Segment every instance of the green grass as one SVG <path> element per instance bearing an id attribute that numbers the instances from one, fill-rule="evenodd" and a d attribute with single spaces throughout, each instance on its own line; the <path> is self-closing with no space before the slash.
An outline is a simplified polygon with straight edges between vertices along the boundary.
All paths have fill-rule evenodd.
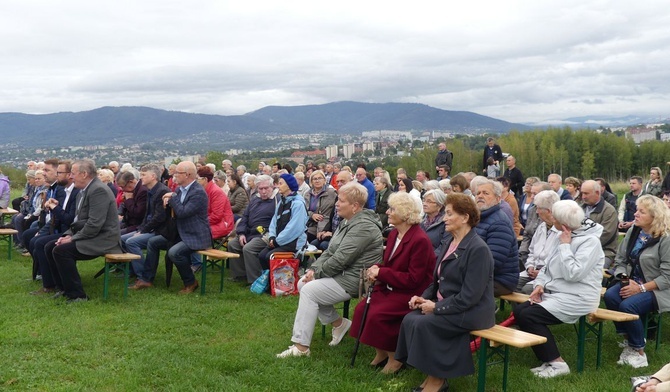
<path id="1" fill-rule="evenodd" d="M 113 279 L 109 301 L 102 301 L 102 278 L 92 279 L 102 264 L 101 259 L 79 263 L 85 289 L 91 298 L 90 302 L 67 305 L 57 300 L 29 295 L 40 284 L 30 281 L 31 261 L 14 253 L 13 261 L 6 261 L 6 244 L 0 247 L 0 296 L 2 300 L 0 326 L 0 389 L 12 391 L 123 391 L 129 390 L 164 391 L 296 391 L 406 391 L 421 382 L 424 376 L 416 370 L 406 370 L 395 376 L 384 376 L 368 367 L 374 351 L 369 347 L 362 347 L 354 369 L 348 366 L 355 340 L 347 337 L 337 348 L 328 347 L 330 326 L 325 340 L 316 328 L 311 357 L 277 360 L 274 355 L 288 346 L 298 297 L 282 298 L 253 295 L 241 284 L 226 281 L 223 294 L 218 294 L 218 276 L 210 276 L 207 295 L 177 296 L 180 284 L 176 274 L 171 288 L 165 288 L 162 263 L 155 289 L 131 293 L 126 301 L 122 297 L 122 279 Z M 587 342 L 586 371 L 551 380 L 539 380 L 531 376 L 528 369 L 539 364 L 530 349 L 512 349 L 509 383 L 509 391 L 627 391 L 630 376 L 650 373 L 670 361 L 670 349 L 664 343 L 657 353 L 651 346 L 648 351 L 650 367 L 644 371 L 616 365 L 619 353 L 612 323 L 605 325 L 603 367 L 595 370 L 595 341 Z M 576 366 L 576 336 L 572 325 L 554 327 L 562 354 L 575 372 Z M 501 391 L 502 365 L 491 365 L 488 370 L 487 391 Z M 475 375 L 450 380 L 453 391 L 475 391 L 477 384 Z M 664 332 L 664 342 L 668 342 L 669 325 Z"/>

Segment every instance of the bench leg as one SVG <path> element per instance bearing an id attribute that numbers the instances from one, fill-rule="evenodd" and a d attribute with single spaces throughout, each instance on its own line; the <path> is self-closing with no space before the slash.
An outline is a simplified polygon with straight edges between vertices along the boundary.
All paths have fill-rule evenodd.
<path id="1" fill-rule="evenodd" d="M 598 322 L 597 343 L 597 350 L 596 367 L 598 370 L 601 365 L 602 353 L 602 348 L 603 326 L 603 322 L 601 321 L 602 322 Z"/>
<path id="2" fill-rule="evenodd" d="M 128 297 L 129 276 L 129 262 L 125 262 L 127 263 L 123 263 L 124 279 L 124 299 Z"/>
<path id="3" fill-rule="evenodd" d="M 207 261 L 207 256 L 203 255 L 202 254 L 202 258 L 201 279 L 201 286 L 200 284 L 201 290 L 201 295 L 205 296 L 206 285 L 206 281 Z"/>
<path id="4" fill-rule="evenodd" d="M 586 337 L 586 320 L 585 316 L 581 316 L 579 320 L 578 325 L 578 344 L 577 351 L 578 356 L 577 361 L 577 369 L 578 373 L 582 373 L 584 366 L 585 343 Z"/>
<path id="5" fill-rule="evenodd" d="M 658 350 L 660 344 L 661 336 L 662 316 L 662 314 L 659 310 L 658 316 L 658 320 L 656 333 L 656 337 L 655 350 Z"/>
<path id="6" fill-rule="evenodd" d="M 220 288 L 219 292 L 222 293 L 223 291 L 224 279 L 225 273 L 224 275 L 225 269 L 224 267 L 228 261 L 227 257 L 226 259 L 221 259 L 221 271 Z"/>
<path id="7" fill-rule="evenodd" d="M 11 261 L 12 257 L 13 236 L 14 235 L 9 235 L 8 238 L 8 261 Z"/>
<path id="8" fill-rule="evenodd" d="M 477 392 L 485 392 L 486 379 L 487 359 L 487 347 L 489 343 L 487 339 L 482 338 L 480 343 L 480 347 L 478 351 L 478 383 Z"/>
<path id="9" fill-rule="evenodd" d="M 110 276 L 109 269 L 109 265 L 111 264 L 105 261 L 104 271 L 104 275 L 103 279 L 104 283 L 103 288 L 103 299 L 107 301 L 109 293 L 109 274 Z"/>

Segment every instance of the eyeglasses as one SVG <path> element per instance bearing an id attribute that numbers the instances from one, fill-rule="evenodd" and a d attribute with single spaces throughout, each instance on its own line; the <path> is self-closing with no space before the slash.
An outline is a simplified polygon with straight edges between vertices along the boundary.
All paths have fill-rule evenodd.
<path id="1" fill-rule="evenodd" d="M 311 181 L 315 181 L 317 180 L 322 181 L 326 179 L 322 177 L 315 177 L 311 179 L 313 180 Z"/>
<path id="2" fill-rule="evenodd" d="M 342 180 L 337 180 L 336 183 L 338 184 L 342 184 L 347 182 L 343 180 Z"/>

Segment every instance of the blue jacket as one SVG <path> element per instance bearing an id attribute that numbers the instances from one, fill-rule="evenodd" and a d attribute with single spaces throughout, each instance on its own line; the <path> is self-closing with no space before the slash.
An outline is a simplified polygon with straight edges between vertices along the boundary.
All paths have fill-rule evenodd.
<path id="1" fill-rule="evenodd" d="M 493 256 L 494 262 L 494 281 L 496 281 L 508 289 L 513 290 L 517 287 L 519 275 L 518 250 L 516 238 L 510 220 L 501 209 L 499 205 L 494 206 L 481 212 L 481 217 L 480 222 L 475 228 L 480 237 L 486 242 Z"/>
<path id="2" fill-rule="evenodd" d="M 209 223 L 207 207 L 208 203 L 208 197 L 204 189 L 201 185 L 194 181 L 186 193 L 183 204 L 180 200 L 182 189 L 178 188 L 175 195 L 169 199 L 168 205 L 173 209 L 176 217 L 176 224 L 180 239 L 190 250 L 201 250 L 211 248 L 212 244 L 210 227 Z"/>
<path id="3" fill-rule="evenodd" d="M 363 185 L 366 189 L 368 193 L 368 197 L 367 202 L 365 208 L 370 209 L 374 211 L 375 210 L 376 202 L 375 198 L 376 194 L 375 189 L 373 184 L 370 180 L 366 178 L 360 185 Z"/>
<path id="4" fill-rule="evenodd" d="M 275 239 L 274 243 L 281 247 L 289 244 L 297 239 L 296 250 L 300 250 L 305 245 L 307 237 L 306 233 L 307 213 L 304 200 L 301 196 L 294 192 L 280 201 L 276 208 L 269 227 L 269 237 Z M 290 213 L 290 218 L 284 228 L 278 231 L 278 224 L 281 218 L 280 214 L 283 215 Z M 284 207 L 286 203 L 291 203 L 290 210 L 286 210 Z"/>

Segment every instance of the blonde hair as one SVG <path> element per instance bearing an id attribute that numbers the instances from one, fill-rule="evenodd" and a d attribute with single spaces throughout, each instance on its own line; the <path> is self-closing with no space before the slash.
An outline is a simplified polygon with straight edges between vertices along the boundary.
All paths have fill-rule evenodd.
<path id="1" fill-rule="evenodd" d="M 652 195 L 642 195 L 636 201 L 636 206 L 645 208 L 653 218 L 650 230 L 650 234 L 655 238 L 666 235 L 670 232 L 670 211 L 663 201 L 659 198 Z"/>
<path id="2" fill-rule="evenodd" d="M 367 202 L 368 197 L 368 193 L 366 188 L 362 185 L 355 181 L 351 181 L 343 185 L 339 188 L 338 195 L 344 195 L 347 200 L 351 203 L 357 203 L 362 208 L 364 208 Z"/>
<path id="3" fill-rule="evenodd" d="M 411 225 L 417 224 L 421 222 L 421 210 L 410 194 L 403 192 L 391 194 L 388 200 L 388 205 L 396 211 L 401 220 Z"/>

